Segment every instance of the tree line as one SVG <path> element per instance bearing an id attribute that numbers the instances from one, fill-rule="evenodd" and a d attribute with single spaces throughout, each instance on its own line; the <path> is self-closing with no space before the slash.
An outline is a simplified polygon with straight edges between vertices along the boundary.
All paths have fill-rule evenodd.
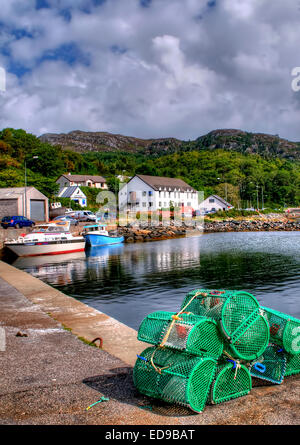
<path id="1" fill-rule="evenodd" d="M 300 163 L 277 157 L 267 159 L 257 154 L 248 154 L 236 151 L 230 151 L 219 148 L 212 150 L 205 147 L 189 150 L 177 151 L 171 154 L 161 154 L 145 155 L 141 151 L 137 153 L 117 152 L 97 152 L 79 153 L 43 142 L 37 137 L 21 129 L 6 128 L 0 131 L 0 187 L 24 187 L 26 165 L 27 186 L 34 186 L 51 199 L 58 192 L 58 187 L 55 181 L 63 173 L 102 175 L 107 179 L 110 190 L 117 191 L 119 186 L 117 175 L 124 175 L 130 177 L 136 174 L 173 177 L 181 178 L 197 190 L 204 191 L 205 198 L 211 194 L 217 194 L 232 203 L 235 207 L 243 208 L 251 206 L 256 207 L 259 201 L 259 207 L 294 206 L 300 206 Z"/>

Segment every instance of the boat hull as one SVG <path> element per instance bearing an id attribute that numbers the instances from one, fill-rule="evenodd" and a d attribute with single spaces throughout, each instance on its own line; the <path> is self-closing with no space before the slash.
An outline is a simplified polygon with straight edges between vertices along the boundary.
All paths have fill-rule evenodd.
<path id="1" fill-rule="evenodd" d="M 85 235 L 86 245 L 89 246 L 93 247 L 95 246 L 99 246 L 115 244 L 123 243 L 124 242 L 124 238 L 123 236 L 115 237 L 103 235 L 95 234 L 87 234 Z"/>
<path id="2" fill-rule="evenodd" d="M 20 257 L 36 256 L 43 255 L 49 255 L 64 254 L 68 253 L 84 251 L 85 247 L 85 239 L 81 240 L 74 240 L 67 242 L 51 242 L 27 243 L 6 243 L 5 247 L 12 251 L 16 255 Z"/>

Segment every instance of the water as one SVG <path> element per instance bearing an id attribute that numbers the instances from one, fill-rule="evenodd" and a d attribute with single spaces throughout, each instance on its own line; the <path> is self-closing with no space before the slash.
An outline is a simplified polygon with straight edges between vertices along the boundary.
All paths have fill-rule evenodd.
<path id="1" fill-rule="evenodd" d="M 111 316 L 135 329 L 139 327 L 141 320 L 148 314 L 156 310 L 178 311 L 186 294 L 195 288 L 210 288 L 241 289 L 252 293 L 261 304 L 300 318 L 300 259 L 299 252 L 300 232 L 253 232 L 251 233 L 219 233 L 193 237 L 146 243 L 120 245 L 94 248 L 89 252 L 43 257 L 20 258 L 13 262 L 7 261 L 65 293 Z"/>

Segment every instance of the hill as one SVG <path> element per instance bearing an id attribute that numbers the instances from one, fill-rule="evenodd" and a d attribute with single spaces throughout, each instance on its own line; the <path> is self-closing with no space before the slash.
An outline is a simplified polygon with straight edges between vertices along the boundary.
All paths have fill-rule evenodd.
<path id="1" fill-rule="evenodd" d="M 24 186 L 25 170 L 28 185 L 34 186 L 50 198 L 57 192 L 56 178 L 66 172 L 104 176 L 111 191 L 117 191 L 119 183 L 118 175 L 132 176 L 138 174 L 181 178 L 197 190 L 204 192 L 205 197 L 213 193 L 227 199 L 237 207 L 249 207 L 258 201 L 273 208 L 280 206 L 298 206 L 300 202 L 300 175 L 299 148 L 296 143 L 282 142 L 278 141 L 277 151 L 271 150 L 274 145 L 274 137 L 266 135 L 252 135 L 234 130 L 217 130 L 195 141 L 179 141 L 175 139 L 161 139 L 145 140 L 106 133 L 97 133 L 87 139 L 85 132 L 74 132 L 59 139 L 65 144 L 63 148 L 58 144 L 57 135 L 42 139 L 21 129 L 6 128 L 0 131 L 0 187 L 13 187 Z M 246 143 L 245 138 L 252 143 Z M 262 150 L 257 154 L 258 149 Z"/>
<path id="2" fill-rule="evenodd" d="M 278 157 L 293 160 L 300 160 L 300 143 L 288 141 L 288 140 L 281 138 L 277 135 L 272 135 L 261 133 L 251 133 L 239 130 L 228 129 L 226 130 L 215 130 L 205 135 L 198 138 L 192 145 L 197 149 L 203 148 L 212 150 L 218 148 L 235 151 L 242 153 L 257 154 L 261 155 L 263 157 Z"/>
<path id="3" fill-rule="evenodd" d="M 271 135 L 260 133 L 253 133 L 232 129 L 219 129 L 202 136 L 193 141 L 182 141 L 175 138 L 144 139 L 103 132 L 85 132 L 77 130 L 69 133 L 62 133 L 60 134 L 50 133 L 40 136 L 40 141 L 48 143 L 52 145 L 59 145 L 65 150 L 71 150 L 79 153 L 96 152 L 119 152 L 138 153 L 146 155 L 157 155 L 170 154 L 176 152 L 220 149 L 247 154 L 258 154 L 265 158 L 272 158 L 277 157 L 290 160 L 300 160 L 300 143 L 294 142 L 281 138 L 277 135 Z"/>
<path id="4" fill-rule="evenodd" d="M 81 153 L 92 152 L 124 152 L 135 153 L 142 152 L 145 154 L 149 154 L 152 152 L 161 152 L 168 151 L 171 147 L 175 147 L 179 148 L 182 144 L 182 141 L 172 138 L 147 139 L 143 139 L 104 132 L 86 132 L 77 130 L 66 134 L 63 133 L 59 134 L 50 133 L 40 136 L 40 140 L 51 144 L 52 145 L 59 145 L 64 149 L 70 150 Z"/>

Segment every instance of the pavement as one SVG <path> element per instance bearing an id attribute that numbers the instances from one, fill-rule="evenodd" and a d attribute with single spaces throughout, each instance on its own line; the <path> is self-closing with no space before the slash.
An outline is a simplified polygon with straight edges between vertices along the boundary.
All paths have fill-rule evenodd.
<path id="1" fill-rule="evenodd" d="M 87 306 L 53 289 L 35 278 L 0 261 L 0 328 L 4 328 L 6 340 L 5 348 L 0 349 L 0 425 L 178 425 L 299 425 L 300 376 L 287 377 L 282 385 L 260 386 L 254 387 L 249 395 L 229 401 L 223 404 L 206 406 L 204 413 L 197 414 L 185 408 L 172 405 L 146 397 L 138 393 L 133 384 L 132 375 L 133 357 L 141 351 L 141 344 L 136 339 L 136 332 L 100 313 L 91 312 Z M 105 325 L 114 326 L 110 336 L 126 340 L 126 348 L 114 348 L 115 340 L 111 341 L 112 350 L 108 343 L 109 330 L 105 331 Z M 107 350 L 100 349 L 87 343 L 97 330 L 98 335 L 103 335 Z M 86 410 L 93 403 L 102 398 L 108 399 Z M 93 325 L 92 320 L 99 317 L 97 323 Z M 142 344 L 144 349 L 148 345 Z"/>

